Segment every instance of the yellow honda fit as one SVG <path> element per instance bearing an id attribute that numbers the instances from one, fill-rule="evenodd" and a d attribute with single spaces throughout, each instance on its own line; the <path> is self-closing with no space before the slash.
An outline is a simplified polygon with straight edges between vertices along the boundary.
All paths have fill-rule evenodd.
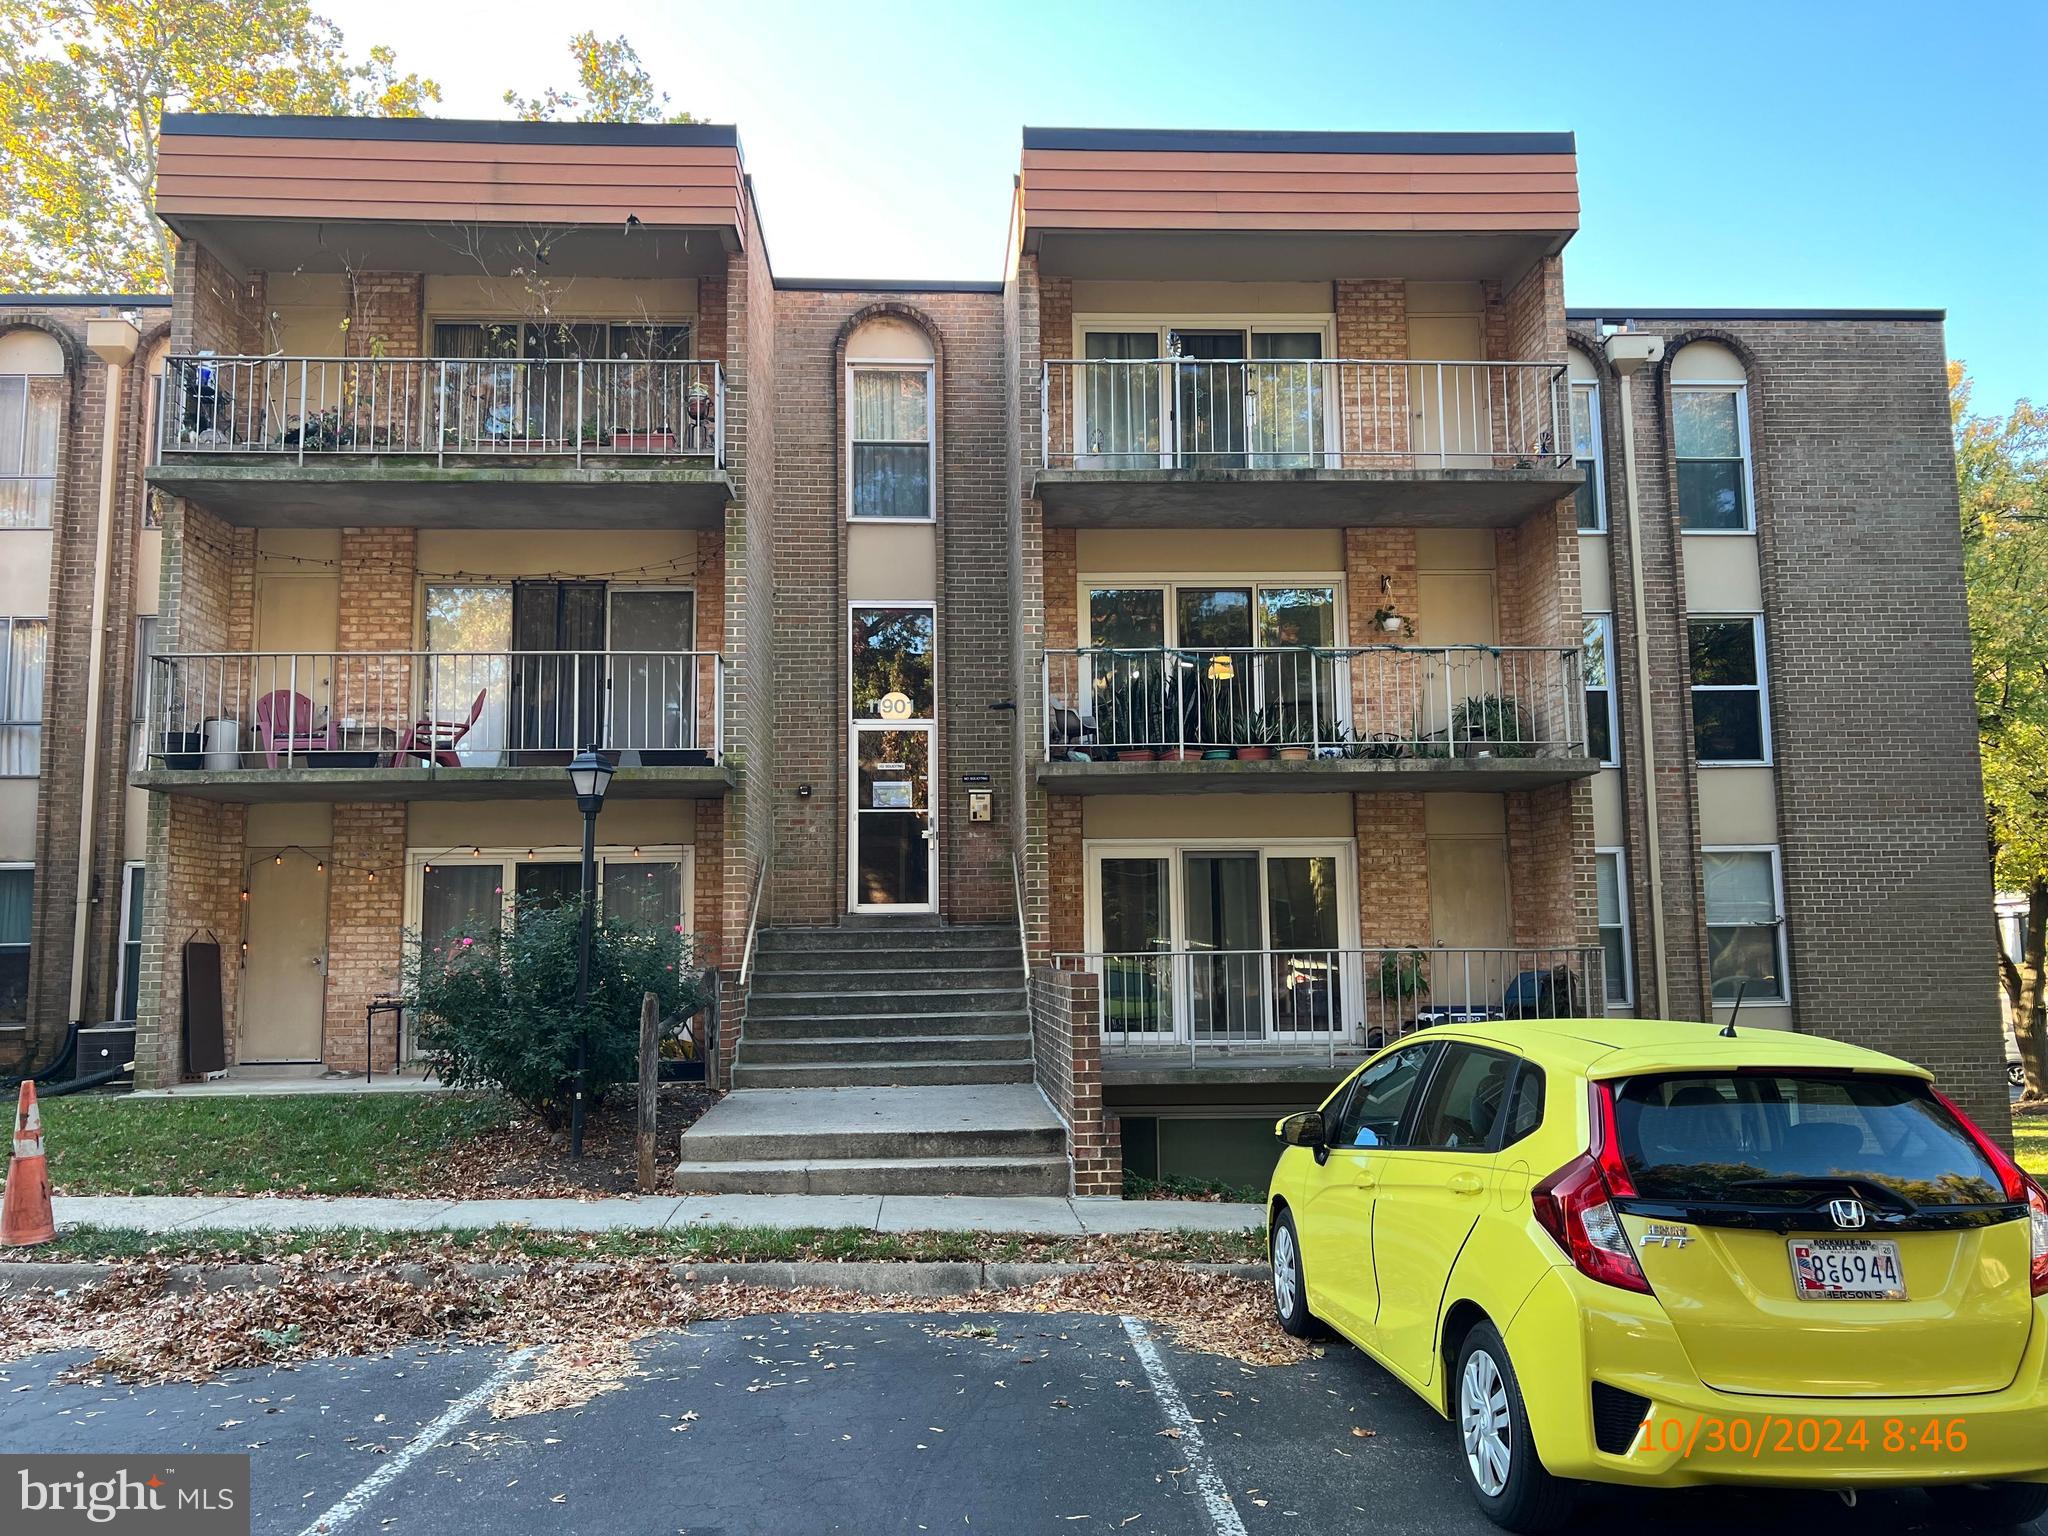
<path id="1" fill-rule="evenodd" d="M 1909 1063 L 1827 1039 L 1755 1029 L 1732 1039 L 1703 1024 L 1604 1019 L 1527 1021 L 1435 1028 L 1370 1058 L 1315 1111 L 1286 1117 L 1269 1197 L 1269 1238 L 1278 1321 L 1295 1335 L 1334 1326 L 1458 1425 L 1472 1494 L 1496 1524 L 1522 1533 L 1556 1529 L 1570 1514 L 1574 1480 L 1659 1486 L 1738 1481 L 1796 1487 L 1922 1486 L 1951 1527 L 2002 1529 L 2048 1513 L 2048 1195 Z"/>

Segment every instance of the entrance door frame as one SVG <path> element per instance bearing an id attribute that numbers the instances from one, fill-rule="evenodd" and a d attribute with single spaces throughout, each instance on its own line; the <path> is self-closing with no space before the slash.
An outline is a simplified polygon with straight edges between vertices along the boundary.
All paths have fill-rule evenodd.
<path id="1" fill-rule="evenodd" d="M 248 892 L 256 868 L 263 863 L 311 860 L 319 879 L 322 900 L 320 922 L 320 1002 L 313 1055 L 302 1057 L 257 1056 L 246 1053 L 247 1010 L 245 1006 L 248 950 L 256 903 L 243 901 L 242 949 L 235 1015 L 235 1061 L 237 1065 L 316 1065 L 325 1059 L 325 1005 L 330 975 L 332 931 L 332 881 L 329 866 L 333 863 L 332 847 L 323 844 L 308 849 L 295 844 L 246 848 L 243 889 Z"/>
<path id="2" fill-rule="evenodd" d="M 1270 891 L 1266 866 L 1273 857 L 1328 855 L 1336 860 L 1339 880 L 1339 949 L 1350 952 L 1360 950 L 1357 840 L 1331 837 L 1255 838 L 1202 838 L 1184 839 L 1090 839 L 1084 842 L 1084 928 L 1088 953 L 1102 954 L 1101 866 L 1104 858 L 1164 859 L 1168 868 L 1167 910 L 1171 953 L 1189 953 L 1184 861 L 1189 853 L 1256 853 L 1259 861 L 1259 915 L 1261 951 L 1272 949 Z M 1193 1035 L 1193 989 L 1177 979 L 1173 989 L 1172 1032 L 1158 1043 L 1186 1044 Z M 1342 979 L 1346 998 L 1354 1010 L 1363 994 L 1352 963 L 1346 962 Z M 1275 1021 L 1269 997 L 1262 1000 L 1262 1038 L 1272 1040 Z M 1357 1020 L 1333 1017 L 1331 1030 L 1340 1036 L 1350 1032 Z M 1291 1031 L 1298 1038 L 1320 1038 L 1326 1031 Z"/>
<path id="3" fill-rule="evenodd" d="M 844 614 L 843 642 L 847 681 L 846 806 L 846 909 L 849 914 L 865 916 L 927 916 L 936 914 L 940 908 L 939 807 L 941 783 L 937 712 L 943 688 L 936 600 L 929 599 L 885 600 L 867 598 L 847 601 Z M 861 734 L 883 731 L 922 731 L 928 736 L 925 820 L 930 901 L 920 905 L 901 904 L 873 905 L 862 903 L 859 879 L 859 747 Z M 862 720 L 854 715 L 852 695 L 852 616 L 860 609 L 921 609 L 931 613 L 932 716 L 908 721 Z"/>

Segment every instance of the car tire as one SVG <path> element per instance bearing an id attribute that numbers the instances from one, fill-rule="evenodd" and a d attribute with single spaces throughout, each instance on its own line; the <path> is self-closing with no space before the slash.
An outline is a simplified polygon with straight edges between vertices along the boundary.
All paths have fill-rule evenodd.
<path id="1" fill-rule="evenodd" d="M 2025 1072 L 2023 1064 L 2018 1062 L 2008 1062 L 2006 1069 L 2006 1075 L 2009 1086 L 2023 1089 L 2025 1085 Z"/>
<path id="2" fill-rule="evenodd" d="M 1276 1317 L 1284 1332 L 1299 1338 L 1317 1337 L 1323 1331 L 1320 1323 L 1309 1310 L 1298 1233 L 1290 1213 L 1282 1208 L 1271 1224 L 1269 1235 L 1269 1259 L 1271 1264 Z"/>
<path id="3" fill-rule="evenodd" d="M 1453 1413 L 1467 1485 L 1482 1512 L 1499 1528 L 1527 1536 L 1560 1530 L 1571 1518 L 1576 1499 L 1573 1485 L 1548 1473 L 1535 1452 L 1518 1380 L 1500 1334 L 1490 1322 L 1477 1323 L 1467 1334 L 1458 1349 L 1452 1381 Z"/>
<path id="4" fill-rule="evenodd" d="M 2048 1485 L 2006 1482 L 1937 1486 L 1925 1490 L 1935 1505 L 1944 1526 L 1979 1531 L 2008 1530 L 2029 1524 L 2048 1513 Z"/>

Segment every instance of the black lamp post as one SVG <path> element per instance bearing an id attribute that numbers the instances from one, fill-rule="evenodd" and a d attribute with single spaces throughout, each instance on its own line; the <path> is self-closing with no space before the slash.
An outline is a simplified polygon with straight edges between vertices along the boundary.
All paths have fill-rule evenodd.
<path id="1" fill-rule="evenodd" d="M 596 890 L 595 861 L 595 827 L 614 768 L 591 747 L 587 747 L 570 762 L 567 769 L 584 822 L 577 992 L 578 1027 L 576 1047 L 575 1084 L 571 1115 L 570 1156 L 577 1160 L 582 1156 L 587 1067 L 587 1034 L 584 1017 L 588 1004 Z"/>

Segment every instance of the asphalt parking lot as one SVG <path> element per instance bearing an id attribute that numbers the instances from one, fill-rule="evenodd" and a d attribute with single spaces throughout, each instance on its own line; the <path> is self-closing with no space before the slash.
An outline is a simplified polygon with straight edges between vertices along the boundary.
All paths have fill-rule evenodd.
<path id="1" fill-rule="evenodd" d="M 499 1420 L 487 1408 L 495 1392 L 534 1369 L 496 1349 L 415 1347 L 390 1356 L 233 1374 L 208 1384 L 134 1388 L 57 1383 L 75 1357 L 44 1356 L 0 1369 L 0 1452 L 245 1451 L 253 1456 L 254 1530 L 267 1534 L 309 1531 L 477 1533 L 685 1533 L 696 1536 L 840 1532 L 1116 1532 L 1232 1536 L 1238 1531 L 1479 1533 L 1493 1529 L 1466 1502 L 1450 1428 L 1356 1351 L 1340 1343 L 1306 1365 L 1262 1369 L 1176 1348 L 1160 1333 L 1110 1317 L 888 1313 L 770 1316 L 708 1324 L 644 1341 L 633 1373 L 584 1405 Z M 1829 1496 L 1712 1492 L 1599 1494 L 1587 1503 L 1585 1525 L 1658 1523 L 1661 1536 L 1761 1536 L 1842 1527 L 1843 1504 Z M 1930 1507 L 1913 1495 L 1865 1497 L 1852 1518 L 1859 1536 L 1932 1529 Z"/>

